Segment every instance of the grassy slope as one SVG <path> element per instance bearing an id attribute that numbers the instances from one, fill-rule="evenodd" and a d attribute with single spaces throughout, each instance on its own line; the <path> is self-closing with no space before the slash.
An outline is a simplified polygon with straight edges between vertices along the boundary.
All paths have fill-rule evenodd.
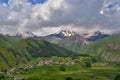
<path id="1" fill-rule="evenodd" d="M 19 79 L 30 80 L 114 80 L 116 76 L 120 74 L 120 68 L 119 66 L 115 66 L 110 64 L 106 62 L 99 62 L 91 63 L 91 67 L 89 67 L 89 68 L 84 65 L 87 58 L 88 61 L 91 61 L 89 60 L 90 58 L 88 57 L 79 57 L 75 59 L 72 60 L 76 62 L 76 64 L 74 65 L 68 65 L 70 66 L 64 65 L 48 65 L 36 67 L 24 70 L 21 69 L 16 71 L 16 72 L 20 72 L 21 70 L 21 73 L 16 73 L 16 75 L 15 75 L 18 79 L 21 78 Z M 64 67 L 64 70 L 61 70 L 61 66 Z M 70 60 L 72 59 L 68 58 L 66 59 Z M 53 57 L 51 58 L 50 59 L 50 60 L 54 58 Z M 59 57 L 55 59 L 56 61 Z M 72 79 L 67 79 L 70 78 Z M 45 59 L 46 61 L 46 58 Z"/>
<path id="2" fill-rule="evenodd" d="M 78 59 L 78 63 L 72 66 L 63 66 L 65 67 L 65 71 L 61 71 L 60 69 L 60 65 L 45 66 L 37 67 L 30 69 L 26 70 L 28 71 L 23 71 L 23 73 L 21 74 L 18 73 L 17 76 L 25 79 L 26 80 L 36 80 L 34 79 L 39 80 L 67 80 L 67 78 L 69 78 L 68 80 L 114 80 L 116 75 L 119 75 L 120 70 L 119 66 L 112 65 L 106 62 L 98 62 L 92 63 L 90 68 L 87 68 L 83 67 L 84 61 L 86 60 L 81 61 L 82 59 L 81 57 L 79 61 Z M 86 47 L 82 50 L 81 49 L 80 53 L 85 54 L 89 54 L 93 56 L 98 56 L 98 58 L 99 58 L 106 61 L 111 62 L 120 62 L 119 58 L 120 56 L 120 48 L 119 50 L 120 42 L 120 35 L 114 35 L 110 37 L 103 40 L 98 41 Z"/>
<path id="3" fill-rule="evenodd" d="M 90 45 L 85 47 L 81 50 L 78 52 L 84 54 L 89 54 L 93 56 L 99 56 L 99 58 L 101 58 L 103 60 L 111 62 L 120 62 L 120 57 L 119 59 L 120 55 L 120 34 L 116 34 L 118 35 L 112 35 L 111 37 L 101 40 L 97 41 L 94 43 Z"/>
<path id="4" fill-rule="evenodd" d="M 7 36 L 0 35 L 0 63 L 1 67 L 0 65 L 0 70 L 3 69 L 3 70 L 9 67 L 11 67 L 11 65 L 15 65 L 16 63 L 15 59 L 16 61 L 16 59 L 13 53 L 13 50 L 9 48 L 13 47 L 11 46 L 17 43 L 20 39 L 16 38 L 7 37 Z"/>
<path id="5" fill-rule="evenodd" d="M 78 57 L 77 64 L 69 66 L 63 66 L 65 67 L 65 71 L 61 71 L 60 69 L 61 65 L 50 65 L 46 66 L 34 67 L 34 68 L 21 71 L 21 69 L 17 71 L 16 75 L 19 79 L 20 78 L 27 80 L 67 80 L 67 78 L 70 78 L 74 80 L 114 80 L 115 76 L 119 74 L 120 70 L 120 68 L 117 66 L 112 65 L 107 63 L 108 62 L 102 63 L 104 62 L 99 62 L 91 63 L 91 67 L 89 68 L 84 67 L 84 65 L 86 61 L 83 59 L 84 57 L 83 58 L 79 58 Z M 70 54 L 72 55 L 72 52 L 63 48 L 59 47 L 55 45 L 42 40 L 25 39 L 23 40 L 19 40 L 15 42 L 14 42 L 8 46 L 1 46 L 1 50 L 0 51 L 2 55 L 0 55 L 0 61 L 2 60 L 4 62 L 0 62 L 1 64 L 0 65 L 3 64 L 2 66 L 3 66 L 2 68 L 10 66 L 8 64 L 15 64 L 16 62 L 17 61 L 20 63 L 25 63 L 30 60 L 35 58 L 38 56 L 46 56 L 45 60 L 50 56 L 54 55 L 61 56 L 65 56 L 63 57 L 69 56 L 68 54 Z M 107 61 L 118 62 L 119 60 L 120 59 L 116 57 L 119 55 L 120 55 L 119 52 L 120 52 L 119 48 L 120 40 L 120 36 L 118 35 L 113 35 L 113 36 L 100 41 L 98 41 L 80 51 L 80 52 L 85 54 L 89 54 L 93 56 L 98 56 L 103 59 Z M 14 57 L 12 58 L 13 57 L 8 58 L 7 53 L 12 54 L 10 55 Z M 112 56 L 116 58 L 113 60 L 114 59 L 109 57 Z M 11 60 L 11 63 L 9 62 L 10 58 L 14 60 Z M 115 49 L 114 47 L 116 47 L 116 45 L 119 46 Z M 113 55 L 108 55 L 108 53 L 111 54 Z M 107 59 L 104 57 L 108 56 Z M 56 52 L 58 53 L 60 54 L 56 54 Z M 56 59 L 57 58 L 53 59 L 56 60 Z M 88 61 L 90 61 L 89 58 Z M 54 58 L 53 56 L 52 58 Z M 44 53 L 41 53 L 42 52 Z M 76 62 L 76 59 L 75 60 Z M 15 63 L 14 62 L 15 60 Z"/>
<path id="6" fill-rule="evenodd" d="M 42 40 L 26 39 L 20 39 L 13 37 L 15 38 L 9 37 L 8 37 L 0 35 L 0 66 L 1 64 L 0 69 L 4 69 L 18 65 L 22 63 L 22 64 L 32 60 L 33 59 L 39 57 L 43 57 L 56 56 L 60 56 L 64 57 L 71 56 L 74 54 L 73 52 L 66 49 L 58 46 L 54 44 L 52 44 L 48 42 Z"/>
<path id="7" fill-rule="evenodd" d="M 80 64 L 75 64 L 77 65 L 69 66 L 64 66 L 65 70 L 66 71 L 61 71 L 60 67 L 62 66 L 60 65 L 53 65 L 45 66 L 35 67 L 31 69 L 28 69 L 24 71 L 23 70 L 21 74 L 17 73 L 19 74 L 16 74 L 16 76 L 22 79 L 29 80 L 67 80 L 68 76 L 69 77 L 73 80 L 114 80 L 115 76 L 119 74 L 119 70 L 120 68 L 118 67 L 113 66 L 113 67 L 109 65 L 108 66 L 106 65 L 101 68 L 102 67 L 99 67 L 85 68 Z M 99 64 L 98 64 L 99 66 L 101 65 Z"/>

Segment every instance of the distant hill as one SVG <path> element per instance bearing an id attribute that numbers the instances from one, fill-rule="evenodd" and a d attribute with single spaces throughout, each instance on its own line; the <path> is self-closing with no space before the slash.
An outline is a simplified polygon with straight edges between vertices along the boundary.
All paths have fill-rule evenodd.
<path id="1" fill-rule="evenodd" d="M 97 31 L 93 33 L 79 34 L 73 31 L 63 30 L 60 31 L 46 36 L 38 36 L 36 35 L 31 32 L 27 32 L 20 34 L 22 33 L 17 33 L 16 35 L 17 37 L 26 38 L 31 38 L 40 40 L 40 39 L 44 40 L 43 39 L 47 41 L 58 45 L 62 47 L 66 48 L 75 52 L 77 52 L 82 48 L 87 45 L 88 45 L 92 42 L 96 42 L 95 41 L 103 39 L 109 37 L 110 35 L 102 33 L 103 32 Z"/>
<path id="2" fill-rule="evenodd" d="M 24 39 L 20 38 L 13 37 L 9 37 L 1 35 L 0 36 L 0 66 L 1 64 L 0 69 L 4 69 L 15 66 L 21 64 L 28 63 L 26 62 L 30 61 L 35 58 L 42 57 L 58 56 L 67 57 L 67 56 L 71 56 L 75 55 L 75 53 L 71 51 L 64 48 L 58 46 L 54 44 L 52 44 L 46 41 L 42 40 L 36 40 L 29 38 Z"/>
<path id="3" fill-rule="evenodd" d="M 84 47 L 83 49 L 79 51 L 79 53 L 92 55 L 93 56 L 97 56 L 102 60 L 110 62 L 120 62 L 120 34 L 115 34 L 117 35 L 113 35 L 110 37 L 106 38 L 102 40 L 97 41 L 88 46 Z"/>
<path id="4" fill-rule="evenodd" d="M 102 33 L 99 31 L 97 31 L 93 33 L 94 34 L 89 37 L 85 39 L 87 39 L 87 40 L 92 42 L 102 39 L 109 37 L 111 35 Z"/>

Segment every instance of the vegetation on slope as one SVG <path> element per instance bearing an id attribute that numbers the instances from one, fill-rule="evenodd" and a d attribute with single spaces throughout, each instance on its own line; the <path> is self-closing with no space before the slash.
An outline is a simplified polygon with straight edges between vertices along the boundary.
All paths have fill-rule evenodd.
<path id="1" fill-rule="evenodd" d="M 110 63 L 120 63 L 120 58 L 119 60 L 120 54 L 120 35 L 114 35 L 110 37 L 103 40 L 100 40 L 95 42 L 81 50 L 80 53 L 85 54 L 86 54 L 88 55 L 79 55 L 66 49 L 65 49 L 54 44 L 52 44 L 43 40 L 36 40 L 28 38 L 29 39 L 22 39 L 7 37 L 4 36 L 0 37 L 0 44 L 1 42 L 0 49 L 0 75 L 0 79 L 6 79 L 4 80 L 12 79 L 35 80 L 119 80 L 120 76 L 120 68 L 118 64 L 117 66 Z M 7 68 L 11 68 L 10 70 L 6 71 Z M 67 64 L 66 66 L 66 63 L 70 63 L 69 65 Z M 89 55 L 87 54 L 92 55 L 91 56 L 87 56 Z M 26 64 L 22 65 L 20 65 L 24 63 Z M 14 66 L 18 65 L 17 66 L 17 67 Z M 73 63 L 75 64 L 70 64 Z M 41 64 L 43 65 L 38 65 Z"/>
<path id="2" fill-rule="evenodd" d="M 115 34 L 117 35 L 112 35 L 112 36 L 102 40 L 97 41 L 94 43 L 90 45 L 85 47 L 81 50 L 79 52 L 83 54 L 88 54 L 93 56 L 97 56 L 99 59 L 110 62 L 116 62 L 120 63 L 120 57 L 119 59 L 120 55 L 120 34 Z"/>
<path id="3" fill-rule="evenodd" d="M 5 36 L 2 36 L 1 34 L 0 39 L 0 45 L 1 43 L 0 48 L 0 69 L 4 69 L 15 66 L 20 64 L 27 63 L 29 61 L 30 61 L 35 58 L 42 57 L 58 56 L 66 57 L 69 56 L 73 56 L 75 53 L 71 51 L 64 48 L 58 46 L 54 44 L 52 44 L 46 41 L 42 40 L 36 40 L 28 38 L 29 39 L 21 39 L 13 38 Z"/>
<path id="4" fill-rule="evenodd" d="M 51 57 L 47 58 L 40 58 L 40 61 L 44 61 L 44 59 L 47 63 L 48 61 L 48 64 L 44 65 L 41 65 L 28 68 L 20 68 L 14 71 L 17 73 L 15 73 L 15 77 L 16 79 L 33 80 L 114 80 L 117 75 L 119 75 L 120 67 L 108 64 L 109 63 L 103 62 L 105 63 L 101 62 L 92 63 L 92 61 L 90 57 L 76 57 L 76 59 L 73 59 L 69 57 L 68 58 L 56 57 Z M 75 64 L 64 65 L 62 64 L 63 65 L 57 64 L 49 64 L 49 63 L 49 59 L 50 61 L 52 60 L 56 62 L 57 61 L 58 61 L 62 63 L 67 62 L 75 62 Z M 90 65 L 92 66 L 88 66 L 88 63 L 92 64 Z M 35 65 L 35 63 L 33 64 Z"/>

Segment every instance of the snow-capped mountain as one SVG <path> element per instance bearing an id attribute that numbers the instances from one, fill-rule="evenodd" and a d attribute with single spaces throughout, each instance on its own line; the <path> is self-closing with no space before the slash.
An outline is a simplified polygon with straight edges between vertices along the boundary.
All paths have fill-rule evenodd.
<path id="1" fill-rule="evenodd" d="M 64 38 L 75 37 L 73 38 L 77 37 L 77 41 L 79 38 L 83 38 L 89 41 L 94 41 L 105 38 L 111 35 L 107 34 L 105 34 L 99 31 L 98 31 L 91 33 L 81 34 L 81 35 L 75 32 L 66 30 L 62 30 L 56 33 L 45 36 L 38 36 L 34 34 L 31 32 L 17 33 L 16 35 L 17 37 L 28 38 L 42 39 L 44 39 L 50 42 L 54 42 L 57 43 L 60 41 L 58 40 L 63 40 Z M 85 41 L 83 42 L 88 42 L 86 41 Z"/>
<path id="2" fill-rule="evenodd" d="M 89 41 L 87 39 L 80 35 L 75 32 L 72 31 L 62 30 L 58 32 L 44 37 L 44 40 L 48 41 L 52 43 L 54 43 L 66 48 L 71 50 L 74 51 L 80 50 L 83 46 L 88 45 L 89 45 Z"/>
<path id="3" fill-rule="evenodd" d="M 31 32 L 26 32 L 22 33 L 17 33 L 16 35 L 17 37 L 28 38 L 36 37 L 36 35 Z"/>
<path id="4" fill-rule="evenodd" d="M 62 30 L 56 33 L 45 36 L 40 37 L 42 36 L 37 36 L 35 35 L 31 32 L 26 32 L 21 34 L 19 33 L 16 34 L 16 36 L 26 38 L 42 39 L 43 39 L 49 42 L 57 44 L 68 49 L 72 50 L 73 51 L 77 51 L 81 49 L 83 47 L 90 44 L 90 43 L 98 40 L 101 39 L 105 38 L 109 36 L 108 34 L 105 34 L 99 31 L 93 32 L 94 33 L 79 34 L 75 32 L 72 31 Z"/>
<path id="5" fill-rule="evenodd" d="M 60 37 L 64 37 L 62 38 L 67 37 L 74 36 L 76 33 L 72 31 L 62 30 L 60 32 L 56 33 L 55 32 L 56 36 Z"/>
<path id="6" fill-rule="evenodd" d="M 99 31 L 95 31 L 97 32 L 83 34 L 82 36 L 88 40 L 89 41 L 97 41 L 97 40 L 105 38 L 111 36 L 109 34 L 105 34 Z"/>
<path id="7" fill-rule="evenodd" d="M 53 34 L 47 35 L 50 37 L 54 36 L 62 38 L 73 36 L 76 34 L 76 33 L 72 31 L 62 30 Z M 16 35 L 17 37 L 28 38 L 41 38 L 41 36 L 38 36 L 31 32 L 25 32 L 23 33 L 17 33 Z M 42 38 L 46 37 L 48 36 L 44 36 Z"/>

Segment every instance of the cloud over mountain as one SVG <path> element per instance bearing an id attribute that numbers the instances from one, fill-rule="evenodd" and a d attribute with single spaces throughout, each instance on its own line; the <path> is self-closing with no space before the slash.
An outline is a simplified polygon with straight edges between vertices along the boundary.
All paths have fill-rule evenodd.
<path id="1" fill-rule="evenodd" d="M 73 30 L 81 33 L 85 31 L 89 31 L 100 30 L 110 32 L 116 32 L 120 31 L 120 27 L 119 29 L 120 23 L 120 0 L 115 0 L 117 1 L 111 0 L 89 0 L 91 1 L 85 0 L 48 0 L 43 3 L 35 4 L 30 3 L 28 0 L 8 0 L 10 1 L 6 4 L 4 3 L 0 4 L 0 29 L 1 27 L 0 32 L 3 33 L 7 33 L 14 34 L 18 32 L 31 31 L 39 34 L 42 35 L 48 34 L 52 32 L 56 32 L 58 30 L 62 28 L 67 29 L 73 29 Z"/>

